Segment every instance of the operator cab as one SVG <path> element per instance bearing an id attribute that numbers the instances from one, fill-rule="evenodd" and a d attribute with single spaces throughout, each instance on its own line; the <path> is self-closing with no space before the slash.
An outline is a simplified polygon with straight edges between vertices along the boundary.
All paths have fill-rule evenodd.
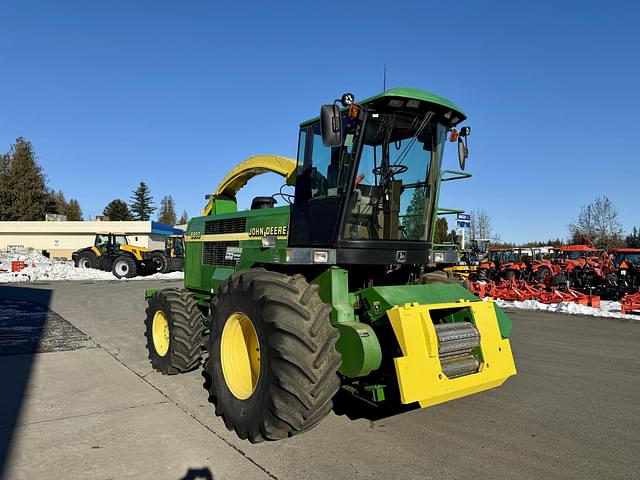
<path id="1" fill-rule="evenodd" d="M 128 245 L 128 240 L 125 234 L 101 233 L 97 233 L 94 241 L 94 245 L 102 254 L 106 254 L 120 245 Z"/>
<path id="2" fill-rule="evenodd" d="M 302 124 L 300 129 L 294 202 L 291 209 L 290 245 L 302 247 L 326 247 L 336 250 L 336 264 L 394 264 L 401 263 L 430 264 L 429 254 L 435 222 L 443 152 L 448 130 L 452 132 L 452 141 L 459 139 L 454 127 L 465 118 L 461 111 L 445 100 L 422 91 L 402 88 L 391 90 L 356 105 L 347 93 L 341 102 L 345 108 L 340 111 L 336 105 L 323 107 L 321 117 Z M 466 157 L 466 143 L 464 143 L 461 167 Z"/>

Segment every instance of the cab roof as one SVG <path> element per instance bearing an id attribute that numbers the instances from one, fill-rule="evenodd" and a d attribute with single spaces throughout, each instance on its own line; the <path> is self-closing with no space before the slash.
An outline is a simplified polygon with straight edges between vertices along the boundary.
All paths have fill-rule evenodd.
<path id="1" fill-rule="evenodd" d="M 356 98 L 357 105 L 364 105 L 376 103 L 380 103 L 386 100 L 390 100 L 394 98 L 399 99 L 416 100 L 425 102 L 443 107 L 452 111 L 451 118 L 458 118 L 458 122 L 452 122 L 452 125 L 456 125 L 466 119 L 466 116 L 462 110 L 452 102 L 445 98 L 431 92 L 411 87 L 401 87 L 391 89 L 360 101 Z M 300 126 L 305 126 L 318 120 L 318 116 L 301 123 Z"/>
<path id="2" fill-rule="evenodd" d="M 618 248 L 611 251 L 614 253 L 640 253 L 640 248 Z"/>

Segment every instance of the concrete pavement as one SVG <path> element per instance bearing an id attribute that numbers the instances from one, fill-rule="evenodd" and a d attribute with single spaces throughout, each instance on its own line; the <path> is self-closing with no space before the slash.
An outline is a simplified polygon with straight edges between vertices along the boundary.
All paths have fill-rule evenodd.
<path id="1" fill-rule="evenodd" d="M 199 371 L 169 378 L 152 371 L 147 361 L 143 335 L 144 289 L 179 285 L 173 282 L 60 282 L 36 287 L 52 291 L 49 307 L 97 342 L 97 348 L 36 355 L 21 416 L 14 434 L 7 478 L 182 478 L 190 468 L 208 468 L 214 478 L 637 478 L 640 464 L 635 451 L 640 439 L 640 394 L 638 344 L 640 337 L 640 323 L 634 322 L 533 312 L 514 312 L 513 348 L 519 375 L 499 389 L 425 410 L 417 410 L 375 421 L 332 414 L 314 430 L 285 441 L 252 445 L 235 437 L 214 414 Z M 2 371 L 17 371 L 22 356 L 0 357 Z M 29 286 L 11 290 L 11 295 L 29 296 Z M 357 417 L 362 412 L 356 403 L 348 413 Z"/>

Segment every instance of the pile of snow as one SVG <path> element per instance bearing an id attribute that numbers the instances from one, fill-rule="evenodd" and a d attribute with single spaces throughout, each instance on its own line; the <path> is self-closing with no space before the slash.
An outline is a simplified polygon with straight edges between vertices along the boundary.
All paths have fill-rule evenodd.
<path id="1" fill-rule="evenodd" d="M 52 261 L 32 249 L 27 249 L 12 253 L 0 253 L 0 283 L 28 282 L 39 280 L 53 281 L 70 280 L 83 280 L 96 281 L 117 280 L 112 273 L 94 269 L 76 268 L 72 262 Z M 183 279 L 183 272 L 172 272 L 165 274 L 156 273 L 148 276 L 138 276 L 131 279 L 120 279 L 121 281 L 136 280 L 179 279 Z M 19 272 L 11 272 L 11 265 L 13 261 L 23 261 L 26 267 Z"/>
<path id="2" fill-rule="evenodd" d="M 614 301 L 601 301 L 601 306 L 598 308 L 582 305 L 571 302 L 565 302 L 550 304 L 544 304 L 535 300 L 517 301 L 507 301 L 496 298 L 495 303 L 501 307 L 528 310 L 538 310 L 552 312 L 584 315 L 602 317 L 619 318 L 640 320 L 640 314 L 623 314 L 620 310 L 621 306 L 620 302 Z"/>

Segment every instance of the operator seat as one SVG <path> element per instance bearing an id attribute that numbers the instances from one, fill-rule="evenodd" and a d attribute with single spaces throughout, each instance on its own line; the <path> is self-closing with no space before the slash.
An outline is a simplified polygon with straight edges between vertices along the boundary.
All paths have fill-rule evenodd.
<path id="1" fill-rule="evenodd" d="M 273 208 L 276 202 L 275 198 L 268 196 L 259 196 L 252 199 L 251 210 L 267 208 Z"/>

